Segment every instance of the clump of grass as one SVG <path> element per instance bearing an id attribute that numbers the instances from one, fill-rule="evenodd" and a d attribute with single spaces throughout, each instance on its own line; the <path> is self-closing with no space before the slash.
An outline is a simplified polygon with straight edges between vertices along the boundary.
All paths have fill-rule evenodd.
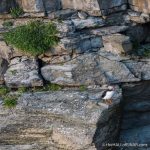
<path id="1" fill-rule="evenodd" d="M 11 96 L 5 96 L 3 99 L 3 106 L 7 108 L 12 108 L 16 106 L 17 104 L 17 100 L 16 99 L 18 98 Z"/>
<path id="2" fill-rule="evenodd" d="M 19 87 L 17 91 L 17 92 L 21 94 L 27 92 L 29 90 L 25 87 Z"/>
<path id="3" fill-rule="evenodd" d="M 8 88 L 4 87 L 0 87 L 0 97 L 2 97 L 6 95 L 9 91 Z"/>
<path id="4" fill-rule="evenodd" d="M 46 85 L 46 87 L 45 87 L 47 91 L 57 91 L 62 89 L 62 86 L 61 86 L 57 84 L 49 83 L 51 84 Z"/>
<path id="5" fill-rule="evenodd" d="M 87 89 L 85 85 L 81 85 L 79 88 L 80 91 L 83 92 L 81 91 L 86 91 Z"/>
<path id="6" fill-rule="evenodd" d="M 43 23 L 40 21 L 33 21 L 25 25 L 17 27 L 16 28 L 11 30 L 10 32 L 4 33 L 4 38 L 7 43 L 12 45 L 26 53 L 28 53 L 35 56 L 38 55 L 42 54 L 51 47 L 57 45 L 58 41 L 57 32 L 58 34 L 58 32 L 54 24 L 52 23 Z"/>
<path id="7" fill-rule="evenodd" d="M 9 28 L 13 26 L 13 22 L 11 21 L 5 21 L 5 23 L 4 21 L 2 25 L 4 26 L 2 27 Z"/>
<path id="8" fill-rule="evenodd" d="M 10 9 L 10 13 L 13 18 L 17 18 L 23 14 L 24 13 L 22 8 L 18 7 L 15 7 Z"/>
<path id="9" fill-rule="evenodd" d="M 144 51 L 143 54 L 144 56 L 150 58 L 150 49 L 148 49 Z"/>
<path id="10" fill-rule="evenodd" d="M 35 92 L 48 91 L 57 91 L 62 89 L 62 86 L 61 86 L 57 84 L 49 83 L 51 84 L 48 84 L 42 87 L 36 87 L 31 90 Z"/>

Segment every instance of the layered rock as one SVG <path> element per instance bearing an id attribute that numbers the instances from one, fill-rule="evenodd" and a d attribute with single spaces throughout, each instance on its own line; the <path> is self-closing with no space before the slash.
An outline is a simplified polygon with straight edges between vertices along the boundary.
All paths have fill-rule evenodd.
<path id="1" fill-rule="evenodd" d="M 44 66 L 41 70 L 42 76 L 43 76 L 45 80 L 50 81 L 50 82 L 64 85 L 99 85 L 112 83 L 129 82 L 139 81 L 141 79 L 136 77 L 130 71 L 124 64 L 120 62 L 115 60 L 113 61 L 109 60 L 109 58 L 101 56 L 99 53 L 89 53 L 91 54 L 86 54 L 79 56 L 76 58 L 72 60 L 61 65 L 50 65 Z"/>
<path id="2" fill-rule="evenodd" d="M 117 92 L 114 96 L 113 104 L 109 106 L 103 103 L 100 98 L 103 92 L 102 88 L 97 90 L 93 90 L 82 92 L 75 90 L 68 90 L 52 92 L 41 92 L 24 94 L 18 99 L 18 103 L 16 108 L 11 111 L 13 111 L 13 115 L 9 110 L 3 109 L 2 103 L 0 103 L 0 118 L 1 122 L 0 131 L 0 148 L 10 148 L 7 144 L 12 145 L 17 148 L 20 144 L 25 150 L 32 147 L 35 148 L 40 149 L 40 147 L 45 148 L 48 150 L 55 149 L 65 149 L 69 150 L 74 149 L 90 149 L 88 150 L 105 149 L 102 147 L 102 143 L 113 142 L 116 138 L 118 133 L 119 117 L 119 104 L 121 97 L 121 90 L 116 90 Z M 97 101 L 99 101 L 99 105 L 95 105 Z M 111 133 L 111 137 L 109 136 Z M 13 148 L 13 146 L 10 147 Z"/>
<path id="3" fill-rule="evenodd" d="M 43 82 L 40 76 L 39 77 L 38 68 L 38 64 L 36 60 L 34 58 L 32 59 L 29 58 L 24 56 L 25 57 L 17 57 L 11 60 L 9 67 L 4 76 L 5 81 L 7 86 L 12 88 L 23 87 L 29 87 L 42 86 L 43 84 Z"/>

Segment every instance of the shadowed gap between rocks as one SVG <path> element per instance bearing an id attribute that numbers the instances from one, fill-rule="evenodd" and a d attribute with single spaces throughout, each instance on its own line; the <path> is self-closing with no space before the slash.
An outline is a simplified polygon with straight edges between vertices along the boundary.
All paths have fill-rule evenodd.
<path id="1" fill-rule="evenodd" d="M 122 90 L 123 88 L 123 100 L 121 105 L 122 109 L 122 116 L 120 130 L 120 135 L 119 142 L 122 143 L 130 143 L 147 144 L 148 147 L 141 147 L 143 148 L 137 147 L 124 147 L 127 150 L 148 150 L 146 149 L 150 148 L 150 139 L 147 137 L 150 137 L 150 131 L 149 133 L 150 127 L 150 121 L 149 117 L 150 111 L 150 81 L 143 81 L 136 83 L 132 83 L 123 85 Z M 123 147 L 121 147 L 120 146 L 119 150 L 122 150 Z"/>

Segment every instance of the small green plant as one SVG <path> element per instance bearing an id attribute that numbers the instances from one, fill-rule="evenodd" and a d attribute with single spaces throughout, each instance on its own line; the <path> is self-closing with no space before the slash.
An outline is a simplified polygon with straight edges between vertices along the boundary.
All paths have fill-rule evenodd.
<path id="1" fill-rule="evenodd" d="M 17 70 L 11 70 L 9 71 L 13 74 L 11 75 L 16 75 L 17 74 Z"/>
<path id="2" fill-rule="evenodd" d="M 87 86 L 81 85 L 79 88 L 80 91 L 86 91 L 87 88 L 85 87 Z"/>
<path id="3" fill-rule="evenodd" d="M 12 108 L 16 106 L 17 104 L 17 100 L 16 99 L 18 98 L 11 96 L 5 96 L 3 99 L 3 106 L 7 108 Z"/>
<path id="4" fill-rule="evenodd" d="M 11 8 L 10 11 L 10 13 L 13 18 L 17 18 L 23 14 L 23 9 L 19 7 L 14 7 L 16 8 Z"/>
<path id="5" fill-rule="evenodd" d="M 150 49 L 146 49 L 143 53 L 144 56 L 150 58 Z"/>
<path id="6" fill-rule="evenodd" d="M 21 94 L 27 92 L 29 90 L 25 87 L 19 87 L 17 91 L 17 92 Z"/>
<path id="7" fill-rule="evenodd" d="M 51 84 L 46 85 L 45 89 L 48 91 L 57 91 L 62 89 L 62 86 L 61 86 L 57 84 L 49 83 Z"/>
<path id="8" fill-rule="evenodd" d="M 4 21 L 2 25 L 4 26 L 2 27 L 9 28 L 13 26 L 13 22 L 11 21 L 5 21 L 5 23 Z"/>
<path id="9" fill-rule="evenodd" d="M 6 95 L 9 91 L 8 88 L 4 87 L 0 87 L 0 97 L 2 97 Z"/>
<path id="10" fill-rule="evenodd" d="M 52 23 L 43 23 L 40 21 L 35 21 L 31 22 L 26 25 L 21 26 L 17 27 L 16 28 L 11 30 L 10 32 L 4 33 L 4 38 L 7 43 L 12 45 L 21 50 L 25 53 L 28 53 L 35 56 L 38 55 L 42 54 L 51 47 L 55 46 L 58 43 L 57 30 L 54 24 Z"/>

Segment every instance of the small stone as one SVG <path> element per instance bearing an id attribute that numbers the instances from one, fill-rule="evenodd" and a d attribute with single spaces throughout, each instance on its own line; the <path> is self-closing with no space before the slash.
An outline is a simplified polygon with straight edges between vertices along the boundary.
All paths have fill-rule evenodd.
<path id="1" fill-rule="evenodd" d="M 88 17 L 87 13 L 83 12 L 78 12 L 78 17 L 81 19 L 86 19 Z"/>
<path id="2" fill-rule="evenodd" d="M 26 57 L 17 57 L 13 59 L 12 59 L 10 63 L 10 65 L 8 69 L 4 75 L 5 82 L 7 86 L 12 88 L 25 87 L 31 87 L 42 86 L 43 84 L 43 82 L 41 78 L 38 73 L 38 65 L 36 60 Z"/>

